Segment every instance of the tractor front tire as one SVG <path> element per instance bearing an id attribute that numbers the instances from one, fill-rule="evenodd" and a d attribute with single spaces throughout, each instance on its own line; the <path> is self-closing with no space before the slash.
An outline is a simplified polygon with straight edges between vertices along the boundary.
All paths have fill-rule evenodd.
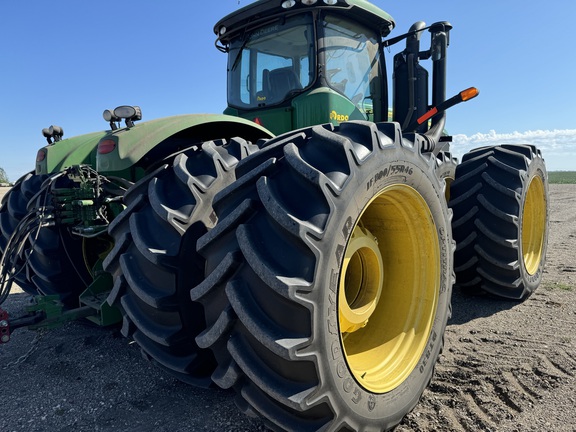
<path id="1" fill-rule="evenodd" d="M 451 200 L 449 204 L 454 213 L 453 234 L 457 244 L 455 259 L 456 283 L 464 292 L 472 294 L 486 293 L 503 298 L 522 300 L 531 295 L 538 286 L 542 278 L 545 261 L 549 224 L 548 180 L 545 165 L 540 151 L 529 145 L 504 145 L 476 149 L 466 154 L 457 169 L 456 178 L 451 188 Z"/>
<path id="2" fill-rule="evenodd" d="M 125 194 L 124 201 L 127 207 L 111 224 L 109 230 L 115 241 L 115 246 L 104 262 L 104 268 L 114 276 L 114 288 L 107 302 L 119 307 L 123 314 L 123 335 L 134 339 L 141 349 L 144 356 L 182 381 L 200 387 L 209 387 L 212 383 L 210 376 L 215 366 L 212 352 L 198 348 L 194 339 L 205 327 L 202 305 L 191 301 L 190 288 L 202 281 L 204 260 L 196 252 L 196 240 L 217 222 L 212 206 L 213 198 L 218 191 L 234 181 L 234 168 L 239 160 L 258 150 L 258 147 L 238 138 L 227 141 L 213 141 L 202 144 L 201 148 L 188 150 L 177 155 L 171 164 L 165 164 L 137 183 Z"/>
<path id="3" fill-rule="evenodd" d="M 403 139 L 397 123 L 348 122 L 333 130 L 331 125 L 319 126 L 281 136 L 268 142 L 267 147 L 237 166 L 238 180 L 218 196 L 214 206 L 220 223 L 198 241 L 199 252 L 206 258 L 206 279 L 191 291 L 192 298 L 203 303 L 208 327 L 196 340 L 201 347 L 212 349 L 219 365 L 212 378 L 220 387 L 236 389 L 238 407 L 250 415 L 259 414 L 273 430 L 379 431 L 392 429 L 416 404 L 431 379 L 442 346 L 445 327 L 450 314 L 453 245 L 449 212 L 444 196 L 444 181 L 437 177 L 435 156 L 421 153 L 421 139 Z"/>

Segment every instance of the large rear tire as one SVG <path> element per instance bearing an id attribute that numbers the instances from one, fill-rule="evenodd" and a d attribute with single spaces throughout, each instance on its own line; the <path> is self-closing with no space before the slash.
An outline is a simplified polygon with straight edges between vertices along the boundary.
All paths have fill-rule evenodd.
<path id="1" fill-rule="evenodd" d="M 39 176 L 31 172 L 21 177 L 6 194 L 2 201 L 2 205 L 0 209 L 0 253 L 4 254 L 9 241 L 11 237 L 14 233 L 18 225 L 28 213 L 27 207 L 30 200 L 40 191 L 42 183 L 46 178 L 46 176 Z M 25 266 L 26 260 L 25 253 L 29 248 L 29 241 L 27 246 L 22 247 L 23 254 L 17 258 L 16 262 L 11 264 L 17 271 L 15 278 L 16 283 L 27 293 L 33 295 L 37 294 L 37 289 L 27 276 Z"/>
<path id="2" fill-rule="evenodd" d="M 212 209 L 214 194 L 235 180 L 233 169 L 239 161 L 259 148 L 239 138 L 228 141 L 206 142 L 198 149 L 188 150 L 178 155 L 171 164 L 166 164 L 137 183 L 126 193 L 124 200 L 127 207 L 111 224 L 109 232 L 115 240 L 115 247 L 105 260 L 105 269 L 114 276 L 114 288 L 108 299 L 109 304 L 119 306 L 123 313 L 123 334 L 134 339 L 146 357 L 184 382 L 198 386 L 206 387 L 212 384 L 210 376 L 215 366 L 212 352 L 198 348 L 194 339 L 205 327 L 202 305 L 191 301 L 189 290 L 202 280 L 204 260 L 196 253 L 196 240 L 217 222 Z"/>
<path id="3" fill-rule="evenodd" d="M 333 131 L 331 125 L 314 127 L 272 139 L 264 150 L 240 163 L 236 172 L 244 175 L 218 196 L 214 206 L 220 220 L 217 226 L 198 241 L 199 252 L 206 258 L 206 279 L 191 291 L 192 298 L 203 303 L 208 327 L 197 339 L 199 346 L 212 349 L 219 365 L 212 378 L 220 387 L 236 389 L 239 407 L 248 414 L 259 414 L 274 430 L 387 430 L 395 426 L 415 406 L 429 382 L 443 344 L 443 336 L 450 309 L 453 246 L 449 213 L 444 196 L 443 182 L 437 177 L 435 156 L 420 153 L 421 142 L 403 139 L 397 123 L 349 122 Z"/>
<path id="4" fill-rule="evenodd" d="M 454 211 L 453 231 L 457 246 L 455 257 L 456 283 L 464 292 L 475 294 L 485 292 L 499 297 L 522 300 L 528 297 L 538 286 L 542 278 L 547 245 L 549 205 L 548 198 L 548 180 L 545 165 L 540 151 L 529 145 L 504 145 L 477 149 L 466 154 L 457 169 L 456 179 L 452 185 L 450 206 Z"/>

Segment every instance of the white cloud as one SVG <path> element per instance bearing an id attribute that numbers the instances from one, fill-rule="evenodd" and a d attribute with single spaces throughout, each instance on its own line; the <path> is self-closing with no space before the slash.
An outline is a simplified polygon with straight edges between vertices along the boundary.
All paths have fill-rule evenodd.
<path id="1" fill-rule="evenodd" d="M 548 171 L 561 170 L 576 170 L 576 129 L 566 129 L 564 130 L 541 130 L 507 133 L 498 133 L 493 130 L 487 133 L 479 133 L 469 136 L 461 134 L 454 135 L 451 150 L 454 155 L 460 159 L 466 153 L 474 148 L 486 146 L 506 144 L 529 144 L 534 145 L 542 151 L 547 167 Z"/>

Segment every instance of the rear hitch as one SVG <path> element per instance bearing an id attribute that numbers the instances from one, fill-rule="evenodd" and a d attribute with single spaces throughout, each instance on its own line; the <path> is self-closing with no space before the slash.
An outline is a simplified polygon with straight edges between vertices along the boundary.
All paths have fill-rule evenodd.
<path id="1" fill-rule="evenodd" d="M 42 321 L 46 316 L 40 311 L 30 312 L 24 316 L 10 321 L 8 312 L 0 308 L 0 344 L 8 343 L 11 339 L 12 332 L 17 329 L 23 327 L 28 327 Z"/>
<path id="2" fill-rule="evenodd" d="M 4 310 L 0 308 L 0 344 L 8 343 L 11 339 L 11 335 L 14 330 L 25 327 L 30 330 L 49 329 L 57 328 L 68 322 L 97 315 L 98 312 L 93 308 L 89 306 L 85 306 L 69 310 L 65 310 L 62 303 L 56 294 L 51 296 L 37 296 L 33 298 L 33 304 L 26 306 L 27 314 L 15 319 L 9 319 L 8 313 Z"/>

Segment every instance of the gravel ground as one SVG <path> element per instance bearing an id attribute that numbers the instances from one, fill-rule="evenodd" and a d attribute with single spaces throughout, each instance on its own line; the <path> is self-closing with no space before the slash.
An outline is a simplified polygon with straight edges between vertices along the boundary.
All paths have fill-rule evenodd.
<path id="1" fill-rule="evenodd" d="M 551 218 L 547 265 L 542 285 L 535 294 L 523 303 L 464 297 L 458 292 L 453 293 L 454 313 L 447 329 L 445 350 L 438 365 L 435 378 L 419 404 L 396 430 L 401 431 L 576 431 L 574 412 L 576 399 L 576 253 L 576 185 L 551 185 Z M 235 407 L 233 394 L 216 389 L 202 390 L 182 384 L 156 368 L 141 357 L 136 346 L 120 336 L 117 330 L 104 329 L 77 322 L 39 334 L 25 329 L 16 331 L 10 344 L 0 346 L 0 386 L 3 392 L 0 431 L 265 431 L 265 427 L 258 421 L 243 417 Z M 3 307 L 13 316 L 21 314 L 29 298 L 19 290 L 14 290 Z"/>

